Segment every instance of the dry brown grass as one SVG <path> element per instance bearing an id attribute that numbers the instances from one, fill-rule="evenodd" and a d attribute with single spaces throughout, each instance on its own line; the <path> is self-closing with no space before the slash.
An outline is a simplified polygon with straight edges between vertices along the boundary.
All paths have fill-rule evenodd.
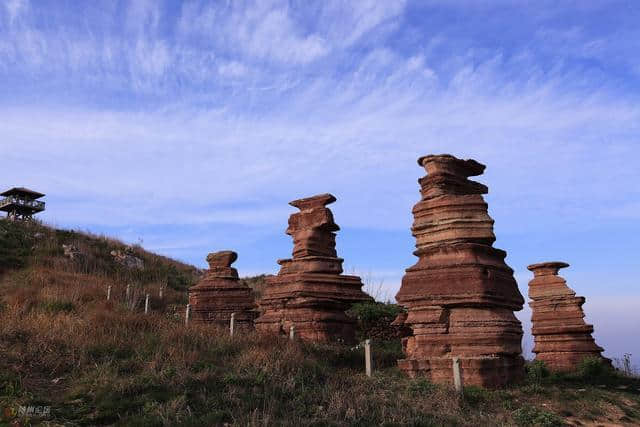
<path id="1" fill-rule="evenodd" d="M 30 262 L 27 268 L 6 273 L 0 280 L 0 407 L 10 408 L 19 405 L 47 405 L 53 408 L 47 422 L 69 425 L 383 425 L 560 425 L 559 414 L 568 421 L 633 424 L 640 422 L 639 384 L 620 392 L 616 388 L 567 383 L 529 384 L 500 392 L 468 388 L 464 399 L 459 399 L 451 389 L 404 377 L 395 367 L 380 363 L 388 358 L 374 341 L 376 370 L 372 379 L 363 375 L 363 350 L 291 342 L 283 338 L 249 333 L 229 338 L 227 330 L 204 325 L 183 325 L 185 291 L 166 288 L 163 301 L 157 297 L 162 281 L 149 280 L 133 283 L 132 297 L 139 302 L 145 293 L 153 294 L 150 314 L 144 316 L 142 304 L 127 304 L 124 299 L 126 283 L 120 273 L 103 264 L 99 250 L 90 273 L 55 254 L 58 242 L 49 247 L 51 254 Z M 112 301 L 106 301 L 106 288 L 112 286 Z"/>

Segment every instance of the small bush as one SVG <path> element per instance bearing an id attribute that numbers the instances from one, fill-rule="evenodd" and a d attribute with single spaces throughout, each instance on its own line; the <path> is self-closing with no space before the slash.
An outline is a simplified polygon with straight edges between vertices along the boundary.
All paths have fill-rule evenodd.
<path id="1" fill-rule="evenodd" d="M 596 357 L 585 357 L 578 365 L 576 373 L 577 377 L 582 380 L 589 383 L 608 381 L 612 379 L 615 375 L 613 370 L 603 359 Z"/>
<path id="2" fill-rule="evenodd" d="M 73 303 L 69 301 L 46 301 L 41 303 L 41 308 L 46 311 L 53 313 L 67 312 L 66 313 L 74 311 L 75 307 Z"/>
<path id="3" fill-rule="evenodd" d="M 4 270 L 21 268 L 25 266 L 29 257 L 32 252 L 33 239 L 29 224 L 2 219 L 0 222 L 0 273 Z"/>
<path id="4" fill-rule="evenodd" d="M 527 382 L 531 384 L 542 384 L 545 380 L 549 378 L 550 373 L 546 366 L 544 362 L 537 360 L 529 363 L 525 366 Z"/>
<path id="5" fill-rule="evenodd" d="M 389 320 L 393 321 L 397 315 L 403 311 L 402 307 L 396 304 L 390 304 L 375 302 L 366 302 L 362 303 L 358 303 L 353 305 L 348 313 L 357 318 L 359 322 L 366 326 L 377 322 L 381 320 Z"/>
<path id="6" fill-rule="evenodd" d="M 533 426 L 548 427 L 563 426 L 564 423 L 561 417 L 553 413 L 530 406 L 525 406 L 513 412 L 513 418 L 518 426 Z"/>
<path id="7" fill-rule="evenodd" d="M 21 395 L 23 391 L 22 388 L 22 384 L 21 380 L 19 376 L 6 371 L 0 371 L 0 395 L 2 398 L 13 397 L 17 397 Z"/>
<path id="8" fill-rule="evenodd" d="M 403 308 L 396 304 L 373 302 L 355 303 L 347 313 L 349 315 L 356 318 L 358 323 L 358 338 L 362 340 L 369 338 L 375 339 L 378 341 L 392 340 L 400 338 L 400 328 L 391 325 L 399 313 L 403 312 Z"/>
<path id="9" fill-rule="evenodd" d="M 437 391 L 437 386 L 429 381 L 425 379 L 419 379 L 412 382 L 409 389 L 412 395 L 419 396 L 424 396 L 432 394 L 436 389 Z"/>
<path id="10" fill-rule="evenodd" d="M 464 402 L 468 405 L 472 407 L 476 407 L 489 401 L 491 396 L 491 392 L 484 388 L 475 386 L 465 386 L 463 395 L 464 397 Z"/>

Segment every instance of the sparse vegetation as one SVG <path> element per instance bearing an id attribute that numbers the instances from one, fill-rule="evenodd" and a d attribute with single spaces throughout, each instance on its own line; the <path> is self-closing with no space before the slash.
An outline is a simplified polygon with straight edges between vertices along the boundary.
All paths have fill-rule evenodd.
<path id="1" fill-rule="evenodd" d="M 563 426 L 564 423 L 561 417 L 551 412 L 530 406 L 524 406 L 514 411 L 513 416 L 514 420 L 518 426 L 525 426 L 548 427 Z"/>
<path id="2" fill-rule="evenodd" d="M 195 268 L 134 248 L 135 254 L 145 260 L 145 272 L 128 272 L 113 263 L 109 251 L 125 246 L 115 240 L 69 231 L 55 231 L 39 225 L 9 224 L 9 228 L 27 226 L 26 234 L 0 240 L 0 244 L 14 259 L 6 265 L 0 284 L 0 408 L 4 409 L 5 422 L 20 417 L 10 410 L 23 405 L 51 406 L 47 421 L 56 425 L 395 425 L 560 425 L 564 422 L 640 424 L 640 384 L 637 379 L 615 375 L 586 360 L 576 375 L 552 375 L 540 362 L 528 365 L 526 383 L 498 392 L 467 386 L 462 400 L 448 387 L 435 385 L 423 379 L 407 379 L 394 365 L 400 354 L 400 339 L 373 339 L 374 377 L 363 375 L 363 348 L 334 345 L 313 345 L 249 333 L 229 338 L 227 331 L 191 323 L 187 328 L 183 321 L 184 287 L 196 280 L 198 272 Z M 372 325 L 389 324 L 401 308 L 386 303 L 355 306 L 351 313 L 359 319 L 361 338 L 370 334 Z M 150 292 L 152 313 L 144 316 L 140 303 L 124 304 L 125 284 L 132 283 L 132 300 Z M 84 258 L 72 261 L 62 255 L 61 243 L 77 245 Z M 177 274 L 176 286 L 167 286 L 163 300 L 158 299 L 158 287 L 168 284 L 168 271 Z M 112 285 L 112 301 L 106 301 L 106 287 Z"/>
<path id="3" fill-rule="evenodd" d="M 243 282 L 253 290 L 255 294 L 256 298 L 258 298 L 262 295 L 264 288 L 266 285 L 266 280 L 265 282 L 267 276 L 265 274 L 251 277 L 245 277 L 240 280 Z"/>

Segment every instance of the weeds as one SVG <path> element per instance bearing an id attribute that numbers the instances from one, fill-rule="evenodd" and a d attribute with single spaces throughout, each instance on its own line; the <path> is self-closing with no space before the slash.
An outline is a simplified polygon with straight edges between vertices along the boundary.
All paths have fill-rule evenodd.
<path id="1" fill-rule="evenodd" d="M 518 426 L 525 426 L 548 427 L 563 426 L 564 424 L 563 419 L 553 413 L 530 406 L 525 406 L 514 411 L 513 416 L 514 420 Z"/>

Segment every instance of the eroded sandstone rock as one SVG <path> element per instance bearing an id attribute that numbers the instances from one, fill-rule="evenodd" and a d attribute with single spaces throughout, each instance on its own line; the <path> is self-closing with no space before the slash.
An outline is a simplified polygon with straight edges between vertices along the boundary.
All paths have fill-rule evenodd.
<path id="1" fill-rule="evenodd" d="M 522 327 L 513 312 L 522 309 L 524 301 L 513 276 L 513 271 L 504 261 L 507 253 L 492 246 L 495 239 L 492 219 L 487 212 L 487 205 L 482 196 L 489 191 L 485 185 L 469 180 L 468 177 L 482 174 L 485 166 L 473 160 L 462 160 L 449 155 L 432 155 L 419 158 L 418 163 L 426 169 L 427 175 L 419 180 L 422 198 L 413 208 L 414 222 L 411 230 L 416 240 L 418 262 L 407 270 L 396 298 L 399 303 L 407 308 L 407 312 L 396 319 L 395 324 L 408 326 L 413 332 L 402 340 L 406 358 L 398 362 L 401 369 L 411 376 L 425 376 L 438 383 L 452 383 L 452 357 L 460 357 L 464 384 L 491 387 L 499 387 L 521 379 L 523 375 L 523 359 L 521 355 Z"/>
<path id="2" fill-rule="evenodd" d="M 558 275 L 559 269 L 570 266 L 563 262 L 546 262 L 527 266 L 534 273 L 534 277 L 529 283 L 529 296 L 532 301 L 529 304 L 532 310 L 532 332 L 535 344 L 533 351 L 536 355 L 536 360 L 542 360 L 548 368 L 555 371 L 570 371 L 575 370 L 579 363 L 586 357 L 602 358 L 605 363 L 610 364 L 610 360 L 600 356 L 603 349 L 596 344 L 592 336 L 594 326 L 587 324 L 584 320 L 584 313 L 582 307 L 586 298 L 577 296 L 573 290 L 567 286 L 565 279 Z"/>
<path id="3" fill-rule="evenodd" d="M 253 329 L 253 322 L 256 316 L 254 296 L 253 291 L 239 279 L 237 270 L 230 265 L 237 260 L 237 254 L 232 251 L 221 251 L 214 253 L 210 253 L 206 259 L 209 264 L 209 268 L 197 284 L 189 289 L 189 303 L 191 307 L 191 319 L 196 322 L 204 322 L 213 323 L 223 327 L 229 327 L 232 312 L 233 313 L 237 329 Z"/>
<path id="4" fill-rule="evenodd" d="M 337 200 L 328 193 L 290 202 L 292 206 L 297 207 L 301 211 L 291 215 L 286 233 L 292 237 L 294 245 L 293 258 L 278 260 L 281 267 L 277 276 L 266 277 L 266 286 L 259 304 L 261 315 L 255 322 L 258 331 L 286 334 L 291 326 L 295 326 L 295 334 L 302 339 L 321 342 L 336 341 L 353 342 L 355 338 L 355 321 L 344 313 L 353 303 L 373 299 L 361 291 L 362 283 L 358 276 L 341 275 L 343 259 L 337 257 L 335 246 L 335 232 L 340 229 L 334 221 L 332 212 L 325 206 Z"/>

